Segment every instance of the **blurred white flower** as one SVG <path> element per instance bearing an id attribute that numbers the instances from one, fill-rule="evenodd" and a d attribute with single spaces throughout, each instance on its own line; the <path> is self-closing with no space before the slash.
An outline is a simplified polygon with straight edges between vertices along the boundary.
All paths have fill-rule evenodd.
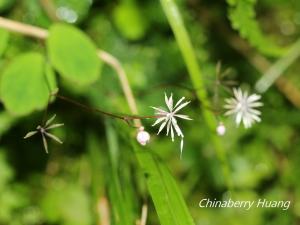
<path id="1" fill-rule="evenodd" d="M 59 138 L 52 134 L 48 132 L 51 129 L 57 128 L 62 126 L 64 125 L 63 123 L 57 124 L 51 124 L 55 118 L 57 116 L 55 115 L 48 120 L 46 122 L 44 126 L 38 125 L 35 131 L 31 131 L 27 133 L 24 137 L 24 139 L 30 138 L 31 137 L 37 133 L 40 133 L 42 137 L 44 149 L 45 149 L 46 153 L 48 153 L 48 146 L 46 137 L 48 137 L 61 144 L 63 143 Z"/>
<path id="2" fill-rule="evenodd" d="M 183 140 L 184 136 L 180 128 L 177 123 L 177 119 L 180 118 L 178 119 L 192 120 L 189 116 L 181 114 L 177 114 L 179 111 L 190 103 L 189 101 L 183 102 L 184 98 L 186 97 L 182 97 L 174 106 L 173 101 L 172 93 L 169 99 L 166 94 L 165 92 L 165 102 L 167 106 L 168 109 L 166 110 L 159 108 L 155 107 L 151 107 L 155 110 L 155 114 L 159 117 L 158 118 L 152 126 L 154 126 L 160 124 L 160 126 L 157 134 L 159 134 L 166 126 L 166 135 L 171 135 L 172 141 L 174 141 L 174 130 L 179 137 L 181 137 L 181 141 L 180 148 L 181 152 L 180 156 L 182 156 L 183 144 Z"/>
<path id="3" fill-rule="evenodd" d="M 261 97 L 260 95 L 254 94 L 250 95 L 249 96 L 247 92 L 242 92 L 241 88 L 237 88 L 239 89 L 233 88 L 234 98 L 225 99 L 226 105 L 223 107 L 229 110 L 225 113 L 226 116 L 230 115 L 234 115 L 236 124 L 239 125 L 242 121 L 243 123 L 245 128 L 249 128 L 251 127 L 253 123 L 261 121 L 260 117 L 261 113 L 259 110 L 255 109 L 256 107 L 260 107 L 264 104 L 258 101 Z"/>
<path id="4" fill-rule="evenodd" d="M 222 122 L 220 122 L 217 127 L 216 130 L 216 131 L 219 136 L 223 136 L 226 132 L 226 128 Z"/>
<path id="5" fill-rule="evenodd" d="M 150 137 L 149 133 L 144 130 L 144 127 L 140 127 L 138 132 L 136 138 L 139 143 L 144 146 L 150 141 Z"/>

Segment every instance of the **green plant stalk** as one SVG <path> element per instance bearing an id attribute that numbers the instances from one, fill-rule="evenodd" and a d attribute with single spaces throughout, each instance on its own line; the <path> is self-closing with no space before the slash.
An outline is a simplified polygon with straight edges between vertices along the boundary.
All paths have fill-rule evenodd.
<path id="1" fill-rule="evenodd" d="M 261 93 L 262 93 L 268 90 L 271 85 L 278 79 L 291 64 L 293 64 L 300 55 L 300 40 L 299 38 L 290 48 L 286 54 L 272 65 L 262 77 L 257 82 L 255 86 L 256 90 Z"/>
<path id="2" fill-rule="evenodd" d="M 174 33 L 175 37 L 180 49 L 187 67 L 191 80 L 196 91 L 197 97 L 202 105 L 202 110 L 204 118 L 209 129 L 211 134 L 211 138 L 218 158 L 220 160 L 223 171 L 225 177 L 225 181 L 229 190 L 233 189 L 232 188 L 232 183 L 230 175 L 229 166 L 227 160 L 226 155 L 219 138 L 216 134 L 215 130 L 217 125 L 216 117 L 214 115 L 210 110 L 211 106 L 204 83 L 202 73 L 198 64 L 195 53 L 188 34 L 184 25 L 183 20 L 176 4 L 174 0 L 160 0 L 161 4 L 166 15 L 169 23 Z"/>
<path id="3" fill-rule="evenodd" d="M 160 221 L 160 225 L 195 225 L 195 224 L 178 186 L 175 180 L 171 174 L 165 163 L 161 161 L 155 153 L 153 153 L 153 149 L 149 149 L 146 147 L 141 148 L 136 142 L 132 141 L 132 145 L 136 156 L 140 166 L 142 170 L 145 175 L 147 186 L 154 204 L 157 213 Z"/>
<path id="4" fill-rule="evenodd" d="M 129 207 L 127 207 L 127 203 L 125 199 L 123 188 L 122 188 L 118 171 L 119 159 L 119 147 L 118 138 L 116 132 L 108 118 L 105 122 L 105 126 L 108 146 L 109 156 L 111 164 L 111 170 L 107 171 L 109 179 L 108 180 L 109 184 L 109 188 L 108 188 L 110 199 L 112 203 L 112 209 L 116 225 L 129 225 L 133 224 L 134 219 L 132 218 L 132 214 Z"/>
<path id="5" fill-rule="evenodd" d="M 104 197 L 105 196 L 105 192 L 104 188 L 105 184 L 105 180 L 104 176 L 98 171 L 103 171 L 106 165 L 106 158 L 103 153 L 99 151 L 100 145 L 98 138 L 94 133 L 90 132 L 88 132 L 87 139 L 87 143 L 88 157 L 91 173 L 91 192 L 92 198 L 91 205 L 94 210 L 93 211 L 94 219 L 94 223 L 99 223 L 96 221 L 100 221 L 102 215 L 100 215 L 97 211 L 97 206 L 99 203 L 99 199 Z"/>

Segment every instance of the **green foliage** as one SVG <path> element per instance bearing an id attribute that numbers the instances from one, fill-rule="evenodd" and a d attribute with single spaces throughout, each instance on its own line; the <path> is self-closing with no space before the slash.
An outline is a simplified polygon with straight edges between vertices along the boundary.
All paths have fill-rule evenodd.
<path id="1" fill-rule="evenodd" d="M 117 27 L 124 37 L 125 37 L 130 40 L 137 40 L 145 36 L 145 35 L 147 28 L 147 22 L 148 22 L 143 15 L 141 10 L 136 4 L 134 1 L 124 1 L 115 7 L 113 15 L 114 15 L 114 21 Z M 127 25 L 128 23 L 132 24 L 128 27 Z"/>
<path id="2" fill-rule="evenodd" d="M 112 207 L 114 223 L 118 225 L 130 225 L 134 223 L 134 218 L 132 213 L 132 209 L 128 201 L 126 201 L 126 188 L 122 188 L 121 181 L 118 171 L 120 148 L 119 150 L 118 138 L 115 130 L 109 121 L 107 119 L 106 124 L 106 128 L 107 138 L 109 153 L 111 164 L 111 168 L 108 180 L 109 194 L 111 201 L 116 203 Z"/>
<path id="3" fill-rule="evenodd" d="M 145 150 L 138 147 L 134 145 L 136 156 L 143 170 L 144 175 L 146 179 L 147 185 L 158 214 L 160 221 L 160 225 L 179 225 L 183 224 L 188 225 L 193 225 L 194 223 L 186 205 L 182 195 L 175 181 L 170 172 L 164 163 L 159 160 L 156 156 L 149 152 L 151 150 Z"/>
<path id="4" fill-rule="evenodd" d="M 0 12 L 4 11 L 8 9 L 14 4 L 15 0 L 0 0 Z"/>
<path id="5" fill-rule="evenodd" d="M 53 66 L 63 77 L 68 79 L 79 84 L 83 84 L 87 85 L 93 82 L 100 76 L 101 62 L 97 55 L 96 47 L 93 43 L 84 33 L 72 26 L 63 24 L 56 24 L 51 26 L 50 31 L 49 37 L 47 40 L 47 48 L 50 60 Z"/>
<path id="6" fill-rule="evenodd" d="M 0 113 L 0 139 L 1 137 L 1 136 L 11 128 L 14 123 L 16 119 L 7 112 L 5 111 L 4 111 Z"/>
<path id="7" fill-rule="evenodd" d="M 14 173 L 13 169 L 7 162 L 7 158 L 5 154 L 4 149 L 0 148 L 0 194 L 1 192 L 0 199 L 0 205 L 2 206 L 0 212 L 0 224 L 26 224 L 24 218 L 28 215 L 28 211 L 24 210 L 28 203 L 27 191 L 23 186 L 18 184 L 10 185 L 14 179 Z M 22 217 L 16 216 L 15 213 L 17 211 L 21 211 L 23 215 Z M 39 218 L 36 220 L 30 222 L 34 222 L 33 223 L 37 222 Z"/>
<path id="8" fill-rule="evenodd" d="M 41 54 L 32 52 L 23 54 L 15 58 L 7 67 L 1 77 L 1 85 L 0 90 L 1 98 L 7 110 L 16 115 L 27 115 L 35 110 L 44 108 L 48 104 L 49 95 L 51 90 L 55 86 L 55 78 L 54 74 L 49 72 L 49 68 L 47 71 L 45 60 Z M 49 90 L 47 82 L 49 82 L 50 90 Z"/>
<path id="9" fill-rule="evenodd" d="M 59 223 L 65 225 L 87 225 L 91 224 L 91 218 L 90 213 L 89 200 L 87 194 L 80 187 L 72 185 L 70 183 L 65 186 L 63 186 L 58 183 L 51 187 L 47 193 L 43 198 L 41 205 L 42 211 L 45 215 L 49 222 L 55 223 Z"/>
<path id="10" fill-rule="evenodd" d="M 91 1 L 89 0 L 80 0 L 82 1 L 74 0 L 53 0 L 53 2 L 54 6 L 58 9 L 56 14 L 59 19 L 66 22 L 71 23 L 77 22 L 78 23 L 82 21 L 88 14 L 91 5 Z"/>
<path id="11" fill-rule="evenodd" d="M 25 23 L 42 27 L 49 30 L 49 40 L 40 40 L 18 34 L 0 30 L 0 143 L 0 225 L 32 225 L 43 224 L 82 225 L 105 224 L 109 219 L 111 225 L 131 225 L 139 222 L 143 205 L 148 205 L 147 225 L 192 224 L 208 225 L 223 224 L 233 225 L 237 224 L 254 225 L 268 224 L 295 225 L 300 217 L 300 177 L 299 130 L 300 124 L 299 109 L 289 102 L 291 97 L 298 100 L 300 84 L 298 73 L 300 66 L 296 58 L 285 67 L 283 79 L 288 82 L 286 87 L 270 88 L 262 97 L 262 121 L 249 129 L 237 128 L 232 119 L 204 105 L 213 100 L 216 62 L 222 61 L 222 72 L 229 68 L 231 72 L 224 81 L 235 79 L 241 86 L 251 89 L 260 76 L 256 69 L 265 66 L 266 60 L 260 53 L 270 56 L 278 56 L 284 51 L 265 35 L 272 32 L 272 39 L 286 45 L 298 39 L 300 32 L 299 1 L 274 0 L 252 1 L 229 0 L 229 15 L 233 14 L 241 34 L 229 28 L 228 12 L 222 1 L 165 0 L 167 7 L 162 8 L 160 2 L 150 0 L 90 1 L 61 0 L 45 1 L 18 1 L 11 7 L 0 8 L 3 16 Z M 185 96 L 191 103 L 185 111 L 194 121 L 181 124 L 185 137 L 183 158 L 179 158 L 179 140 L 172 141 L 164 135 L 157 136 L 151 119 L 142 120 L 143 125 L 152 137 L 148 146 L 139 146 L 136 142 L 136 129 L 121 121 L 102 117 L 56 98 L 48 105 L 46 118 L 56 114 L 64 125 L 52 132 L 64 141 L 63 146 L 49 140 L 49 154 L 45 154 L 40 134 L 23 141 L 24 134 L 38 126 L 45 113 L 37 110 L 45 110 L 49 95 L 47 77 L 52 89 L 59 85 L 59 94 L 95 108 L 118 114 L 131 114 L 115 70 L 108 65 L 103 66 L 97 55 L 95 45 L 115 56 L 126 71 L 135 97 L 140 115 L 153 115 L 153 110 L 148 106 L 161 106 L 164 93 L 173 93 L 175 99 Z M 238 200 L 257 200 L 261 198 L 292 201 L 288 211 L 270 208 L 256 208 L 251 210 L 220 208 L 199 208 L 200 199 L 208 198 L 220 200 L 229 197 L 225 184 L 228 177 L 232 179 L 234 190 L 232 197 Z M 226 134 L 222 137 L 214 136 L 217 121 L 222 121 L 226 127 Z M 227 86 L 219 85 L 219 103 L 222 107 L 224 98 L 230 96 Z M 253 54 L 241 41 L 242 37 L 259 50 Z M 227 178 L 221 170 L 225 164 L 230 170 Z M 266 29 L 260 30 L 253 6 L 258 14 L 259 23 Z M 57 20 L 73 24 L 57 24 Z M 207 120 L 211 124 L 209 130 L 205 124 Z M 201 116 L 202 109 L 206 112 L 205 117 Z M 226 154 L 227 162 L 221 159 Z M 218 139 L 214 144 L 211 137 Z M 276 65 L 273 60 L 268 64 Z"/>
<path id="12" fill-rule="evenodd" d="M 9 38 L 9 32 L 3 29 L 0 29 L 0 57 L 1 57 L 7 46 Z"/>
<path id="13" fill-rule="evenodd" d="M 229 18 L 231 22 L 232 27 L 240 33 L 241 37 L 245 38 L 249 43 L 259 51 L 264 54 L 270 56 L 277 57 L 282 55 L 286 50 L 276 44 L 271 39 L 266 37 L 261 30 L 257 20 L 256 19 L 255 8 L 256 0 L 227 0 L 229 7 Z"/>
<path id="14" fill-rule="evenodd" d="M 4 188 L 6 184 L 12 180 L 14 174 L 12 168 L 11 169 L 6 161 L 6 158 L 3 152 L 3 149 L 1 149 L 0 156 L 0 163 L 0 192 Z"/>

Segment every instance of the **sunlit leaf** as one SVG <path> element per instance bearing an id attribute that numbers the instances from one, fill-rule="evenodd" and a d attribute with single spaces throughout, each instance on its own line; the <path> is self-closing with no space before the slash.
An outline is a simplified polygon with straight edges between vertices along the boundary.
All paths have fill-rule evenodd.
<path id="1" fill-rule="evenodd" d="M 0 0 L 0 12 L 4 11 L 10 8 L 15 2 L 15 0 Z"/>
<path id="2" fill-rule="evenodd" d="M 0 91 L 2 100 L 6 109 L 11 112 L 15 115 L 27 115 L 35 110 L 44 108 L 48 104 L 49 92 L 47 82 L 51 82 L 50 86 L 55 86 L 55 77 L 47 72 L 47 76 L 45 76 L 45 69 L 46 65 L 42 54 L 32 52 L 23 54 L 17 57 L 8 65 L 3 74 L 1 78 L 1 87 Z"/>
<path id="3" fill-rule="evenodd" d="M 147 22 L 145 18 L 142 14 L 140 8 L 139 10 L 138 6 L 131 2 L 129 3 L 124 1 L 124 3 L 119 4 L 114 10 L 114 21 L 117 27 L 123 35 L 127 38 L 131 40 L 137 40 L 141 38 L 145 35 L 147 28 Z"/>
<path id="4" fill-rule="evenodd" d="M 161 225 L 194 225 L 194 222 L 191 216 L 181 193 L 175 181 L 170 172 L 164 163 L 162 162 L 154 155 L 148 150 L 142 149 L 135 145 L 135 152 L 138 159 L 139 163 L 142 168 L 144 172 L 148 188 L 156 209 L 156 211 L 159 217 Z"/>
<path id="5" fill-rule="evenodd" d="M 1 29 L 0 30 L 0 55 L 1 57 L 6 48 L 8 43 L 9 37 L 9 35 L 8 31 Z"/>
<path id="6" fill-rule="evenodd" d="M 50 34 L 47 40 L 47 48 L 51 63 L 56 70 L 64 77 L 74 82 L 81 84 L 89 84 L 95 81 L 99 76 L 102 63 L 98 57 L 96 48 L 92 41 L 82 32 L 76 28 L 72 26 L 64 24 L 54 24 L 50 29 Z"/>

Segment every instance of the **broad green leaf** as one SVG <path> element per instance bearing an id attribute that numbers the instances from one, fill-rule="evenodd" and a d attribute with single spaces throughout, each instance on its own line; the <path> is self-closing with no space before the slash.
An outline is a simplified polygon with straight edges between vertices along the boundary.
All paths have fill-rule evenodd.
<path id="1" fill-rule="evenodd" d="M 8 43 L 9 37 L 9 32 L 7 30 L 1 29 L 0 30 L 0 55 L 1 57 L 6 48 Z"/>
<path id="2" fill-rule="evenodd" d="M 119 30 L 123 36 L 130 40 L 137 40 L 141 38 L 145 35 L 148 26 L 148 22 L 142 14 L 141 11 L 135 3 L 131 2 L 122 2 L 115 8 L 113 13 L 115 25 Z"/>
<path id="3" fill-rule="evenodd" d="M 56 76 L 54 71 L 50 64 L 47 63 L 45 66 L 45 70 L 44 72 L 46 76 L 47 80 L 46 82 L 47 86 L 48 91 L 50 89 L 52 94 L 54 92 L 55 92 L 57 88 Z M 55 98 L 55 96 L 52 96 L 50 100 L 52 102 Z"/>
<path id="4" fill-rule="evenodd" d="M 147 184 L 149 190 L 157 212 L 161 225 L 194 225 L 194 222 L 189 212 L 180 190 L 170 172 L 164 163 L 162 162 L 150 151 L 144 149 L 140 149 L 135 143 L 134 145 L 136 155 L 141 166 L 144 172 L 146 178 Z"/>
<path id="5" fill-rule="evenodd" d="M 82 84 L 89 84 L 95 81 L 99 76 L 102 63 L 98 57 L 96 48 L 92 41 L 82 32 L 76 28 L 70 25 L 62 24 L 54 24 L 50 29 L 49 37 L 47 40 L 47 48 L 51 63 L 56 70 L 65 78 L 77 83 Z"/>
<path id="6" fill-rule="evenodd" d="M 15 58 L 7 67 L 1 77 L 0 90 L 1 98 L 3 102 L 6 109 L 11 112 L 15 115 L 27 115 L 35 110 L 44 108 L 47 105 L 49 96 L 49 89 L 47 83 L 47 79 L 50 84 L 50 88 L 55 86 L 55 79 L 54 74 L 49 72 L 45 72 L 46 68 L 45 60 L 41 54 L 32 52 L 23 54 Z"/>
<path id="7" fill-rule="evenodd" d="M 15 0 L 0 0 L 0 12 L 2 12 L 10 8 L 15 2 Z"/>

